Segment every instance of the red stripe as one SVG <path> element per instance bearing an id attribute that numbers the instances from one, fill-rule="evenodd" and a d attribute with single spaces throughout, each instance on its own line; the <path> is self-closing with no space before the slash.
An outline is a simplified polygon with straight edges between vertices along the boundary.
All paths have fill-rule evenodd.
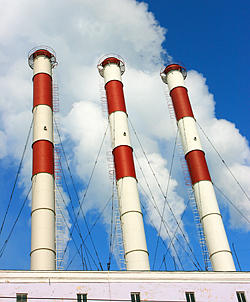
<path id="1" fill-rule="evenodd" d="M 52 81 L 51 76 L 45 73 L 39 73 L 34 76 L 33 81 L 33 108 L 38 105 L 47 105 L 51 107 L 52 108 L 53 107 L 52 102 Z"/>
<path id="2" fill-rule="evenodd" d="M 33 176 L 37 174 L 38 173 L 43 173 L 41 172 L 52 174 L 53 176 L 54 172 L 54 159 L 53 144 L 50 142 L 46 140 L 39 140 L 34 143 L 32 147 L 33 147 Z"/>
<path id="3" fill-rule="evenodd" d="M 193 185 L 198 182 L 202 180 L 207 180 L 211 181 L 210 175 L 209 172 L 206 161 L 204 152 L 200 150 L 195 150 L 190 152 L 185 156 L 187 163 L 192 182 Z"/>
<path id="4" fill-rule="evenodd" d="M 194 117 L 189 99 L 187 92 L 187 89 L 184 87 L 177 87 L 173 89 L 172 89 L 170 93 L 170 97 L 171 96 L 174 108 L 177 121 L 182 118 L 185 117 Z"/>
<path id="5" fill-rule="evenodd" d="M 43 55 L 49 58 L 53 57 L 52 56 L 52 54 L 48 51 L 44 49 L 40 49 L 36 51 L 35 51 L 33 55 L 34 58 L 40 55 Z"/>
<path id="6" fill-rule="evenodd" d="M 110 57 L 106 59 L 100 64 L 103 66 L 103 67 L 107 65 L 108 64 L 113 64 L 111 63 L 116 64 L 119 66 L 120 62 L 120 60 L 114 57 Z"/>
<path id="7" fill-rule="evenodd" d="M 130 176 L 136 178 L 135 170 L 134 165 L 132 149 L 130 146 L 123 145 L 117 147 L 113 150 L 114 162 L 115 163 L 116 179 L 118 180 L 123 177 Z"/>
<path id="8" fill-rule="evenodd" d="M 186 69 L 182 66 L 178 64 L 171 64 L 167 66 L 163 72 L 166 76 L 170 71 L 176 70 L 180 71 L 182 74 L 185 80 L 186 76 L 186 73 L 187 75 Z"/>
<path id="9" fill-rule="evenodd" d="M 115 80 L 111 80 L 113 81 L 109 81 L 105 86 L 106 92 L 107 97 L 108 109 L 109 114 L 116 111 L 121 111 L 126 112 L 125 99 L 124 100 L 123 88 L 123 84 L 119 81 Z"/>

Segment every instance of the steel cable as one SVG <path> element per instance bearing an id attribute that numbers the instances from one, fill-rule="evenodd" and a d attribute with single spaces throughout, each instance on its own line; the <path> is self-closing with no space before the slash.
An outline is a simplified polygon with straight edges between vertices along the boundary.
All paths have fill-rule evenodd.
<path id="1" fill-rule="evenodd" d="M 7 208 L 5 212 L 5 213 L 2 224 L 1 223 L 0 233 L 0 237 L 4 226 L 9 209 L 12 201 L 13 196 L 16 186 L 17 182 L 21 169 L 24 158 L 24 157 L 27 147 L 31 132 L 33 124 L 33 120 L 32 118 L 31 124 L 29 128 L 29 129 L 26 141 L 22 155 L 18 168 L 15 179 L 13 187 L 11 193 Z"/>
<path id="2" fill-rule="evenodd" d="M 202 128 L 200 124 L 196 121 L 197 124 L 206 138 L 221 160 L 222 162 L 225 166 L 229 172 L 240 188 L 248 200 L 249 201 L 250 201 L 250 197 L 249 197 L 244 189 L 241 185 L 240 183 L 234 175 L 233 173 L 227 164 L 218 151 L 214 145 L 205 132 Z"/>
<path id="3" fill-rule="evenodd" d="M 103 270 L 101 262 L 92 237 L 90 234 L 89 228 L 82 208 L 83 201 L 85 200 L 88 190 L 89 187 L 97 164 L 102 147 L 107 133 L 108 125 L 107 126 L 102 140 L 101 143 L 96 159 L 88 182 L 87 185 L 85 192 L 81 201 L 80 201 L 73 179 L 72 174 L 69 167 L 66 155 L 64 149 L 59 131 L 57 125 L 56 120 L 55 123 L 58 135 L 62 149 L 63 153 L 66 163 L 72 182 L 75 193 L 77 197 L 77 200 L 79 204 L 79 210 L 76 216 L 75 220 L 73 224 L 72 231 L 73 231 L 76 224 L 76 222 L 80 212 L 81 211 L 86 227 L 90 236 L 90 239 L 93 246 L 94 250 L 99 262 L 99 264 L 102 270 Z"/>
<path id="4" fill-rule="evenodd" d="M 1 258 L 7 245 L 10 238 L 19 219 L 25 205 L 27 201 L 32 188 L 32 186 L 30 186 L 30 188 L 23 202 L 16 219 L 15 220 L 11 229 L 8 236 L 0 250 L 0 258 Z"/>
<path id="5" fill-rule="evenodd" d="M 172 173 L 173 165 L 175 154 L 176 147 L 178 135 L 178 130 L 177 128 L 176 136 L 175 138 L 173 151 L 172 155 L 170 168 L 168 180 L 167 185 L 166 192 L 165 194 L 166 198 L 167 198 L 169 186 Z M 164 203 L 163 210 L 162 210 L 160 226 L 157 236 L 157 242 L 154 256 L 153 267 L 153 271 L 154 269 L 156 258 L 158 248 L 159 240 L 159 239 L 161 232 L 162 224 L 165 211 L 166 203 L 165 201 Z"/>
<path id="6" fill-rule="evenodd" d="M 168 201 L 168 200 L 163 192 L 155 173 L 149 161 L 137 134 L 133 126 L 131 121 L 129 120 L 131 126 L 141 148 L 143 153 L 152 173 L 161 192 L 172 215 L 181 233 L 181 234 L 185 241 L 187 245 L 197 264 L 196 267 L 198 266 L 201 270 L 201 267 L 198 260 L 195 255 L 179 223 Z M 154 199 L 151 190 L 150 189 L 151 196 L 154 201 Z M 161 218 L 161 215 L 158 208 L 158 213 Z M 176 239 L 179 243 L 180 245 L 180 243 L 177 236 Z M 146 181 L 146 177 L 145 177 L 144 173 L 143 173 L 145 181 Z M 166 228 L 167 233 L 169 234 L 169 233 Z M 177 257 L 179 257 L 177 253 L 176 252 Z M 150 187 L 147 184 L 148 188 Z M 154 206 L 158 207 L 156 205 L 156 204 Z"/>

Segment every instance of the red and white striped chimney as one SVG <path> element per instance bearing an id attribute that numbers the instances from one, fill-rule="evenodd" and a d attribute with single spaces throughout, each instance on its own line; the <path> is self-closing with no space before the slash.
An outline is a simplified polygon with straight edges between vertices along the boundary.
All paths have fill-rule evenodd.
<path id="1" fill-rule="evenodd" d="M 186 70 L 181 66 L 177 64 L 170 64 L 161 74 L 162 81 L 167 84 L 169 89 L 176 116 L 178 129 L 181 136 L 184 152 L 192 182 L 193 188 L 198 209 L 203 228 L 208 249 L 211 263 L 214 271 L 235 271 L 235 267 L 225 231 L 222 219 L 211 180 L 205 157 L 205 153 L 202 149 L 195 119 L 192 110 L 187 91 L 184 84 L 184 80 L 186 76 Z"/>
<path id="2" fill-rule="evenodd" d="M 55 204 L 54 181 L 54 156 L 53 133 L 53 111 L 52 88 L 52 69 L 55 65 L 56 61 L 55 55 L 53 51 L 47 48 L 37 48 L 32 50 L 29 59 L 29 65 L 33 70 L 33 142 L 32 146 L 33 150 L 32 194 L 31 230 L 31 270 L 56 270 L 55 234 Z"/>
<path id="3" fill-rule="evenodd" d="M 124 63 L 116 57 L 112 56 L 105 59 L 98 66 L 99 72 L 104 78 L 107 99 L 113 153 L 116 175 L 117 188 L 118 194 L 121 222 L 125 255 L 125 259 L 127 270 L 150 270 L 143 221 L 143 217 L 140 204 L 133 158 L 133 150 L 131 146 L 128 126 L 127 115 L 123 91 L 123 86 L 121 76 L 125 71 Z"/>

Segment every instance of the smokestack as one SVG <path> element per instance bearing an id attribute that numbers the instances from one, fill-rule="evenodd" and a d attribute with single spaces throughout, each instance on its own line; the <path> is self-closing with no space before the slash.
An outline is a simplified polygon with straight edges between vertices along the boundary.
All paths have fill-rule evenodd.
<path id="1" fill-rule="evenodd" d="M 133 158 L 133 150 L 131 146 L 128 125 L 126 109 L 123 91 L 123 86 L 121 76 L 125 72 L 124 62 L 113 56 L 105 59 L 98 65 L 99 73 L 104 78 L 108 107 L 112 144 L 112 150 L 115 165 L 117 189 L 118 195 L 123 238 L 124 249 L 125 253 L 125 259 L 127 270 L 150 270 L 143 221 L 143 217 L 140 204 Z"/>
<path id="2" fill-rule="evenodd" d="M 53 111 L 52 88 L 52 68 L 56 65 L 56 60 L 54 52 L 47 48 L 37 48 L 32 50 L 29 59 L 29 65 L 33 70 L 33 142 L 32 146 L 33 150 L 32 194 L 31 229 L 31 270 L 55 270 L 56 266 L 55 237 L 55 213 L 54 178 L 54 156 L 53 133 Z"/>
<path id="3" fill-rule="evenodd" d="M 184 152 L 192 182 L 193 188 L 198 209 L 203 228 L 208 249 L 211 263 L 214 271 L 235 271 L 235 267 L 225 231 L 222 219 L 211 180 L 205 157 L 205 153 L 202 149 L 195 119 L 192 110 L 187 91 L 184 84 L 184 80 L 186 77 L 186 70 L 181 66 L 177 64 L 170 64 L 161 74 L 162 81 L 168 85 L 175 112 L 179 132 L 181 136 Z"/>

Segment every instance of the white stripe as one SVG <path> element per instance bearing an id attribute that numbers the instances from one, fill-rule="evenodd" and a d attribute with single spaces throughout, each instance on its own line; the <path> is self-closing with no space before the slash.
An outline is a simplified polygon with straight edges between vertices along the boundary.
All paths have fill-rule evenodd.
<path id="1" fill-rule="evenodd" d="M 118 194 L 122 201 L 121 203 L 120 201 L 120 212 L 121 216 L 125 213 L 131 211 L 141 212 L 141 208 L 140 204 L 138 191 L 137 184 L 137 180 L 133 177 L 126 177 L 119 179 L 117 182 L 117 186 Z"/>
<path id="2" fill-rule="evenodd" d="M 54 180 L 53 176 L 47 173 L 40 173 L 33 176 L 32 181 L 32 203 L 31 226 L 31 270 L 55 270 L 55 215 L 54 192 Z"/>
<path id="3" fill-rule="evenodd" d="M 206 240 L 211 262 L 213 267 L 213 271 L 234 271 L 235 267 L 233 261 L 223 223 L 218 206 L 212 183 L 209 181 L 200 181 L 193 186 L 198 209 L 203 227 L 204 233 Z"/>
<path id="4" fill-rule="evenodd" d="M 55 211 L 54 198 L 54 176 L 48 173 L 38 173 L 32 177 L 32 212 L 37 210 L 40 208 L 47 208 L 52 210 L 50 211 Z"/>
<path id="5" fill-rule="evenodd" d="M 181 137 L 183 149 L 185 155 L 189 152 L 193 150 L 202 150 L 202 148 L 199 136 L 196 125 L 196 123 L 193 117 L 184 117 L 179 120 L 177 124 L 178 126 Z"/>
<path id="6" fill-rule="evenodd" d="M 120 68 L 117 64 L 113 63 L 111 63 L 104 66 L 103 74 L 104 76 L 104 80 L 105 84 L 110 81 L 113 80 L 117 80 L 122 82 L 121 76 L 121 72 Z"/>
<path id="7" fill-rule="evenodd" d="M 236 271 L 232 256 L 230 250 L 226 251 L 220 250 L 222 251 L 215 254 L 210 257 L 210 260 L 213 266 L 213 270 L 216 271 L 220 272 L 221 271 Z"/>
<path id="8" fill-rule="evenodd" d="M 126 262 L 127 270 L 135 270 L 139 271 L 146 270 L 150 270 L 150 268 L 148 260 L 148 254 L 145 249 L 145 251 L 134 251 L 126 255 Z"/>
<path id="9" fill-rule="evenodd" d="M 172 70 L 168 72 L 166 76 L 166 81 L 168 85 L 169 91 L 170 91 L 175 88 L 180 86 L 185 87 L 184 80 L 182 73 L 178 70 Z"/>
<path id="10" fill-rule="evenodd" d="M 55 265 L 52 263 L 55 263 L 55 253 L 50 250 L 40 249 L 32 252 L 31 257 L 31 270 L 40 270 L 55 271 Z"/>
<path id="11" fill-rule="evenodd" d="M 196 182 L 193 186 L 194 191 L 197 205 L 200 215 L 201 221 L 204 216 L 206 216 L 211 213 L 216 213 L 220 214 L 220 213 L 214 190 L 211 181 L 207 180 Z"/>
<path id="12" fill-rule="evenodd" d="M 46 209 L 41 209 L 34 212 L 33 211 L 32 218 L 32 229 L 36 228 L 39 229 L 39 233 L 36 233 L 32 232 L 32 239 L 31 252 L 34 250 L 45 248 L 51 249 L 53 252 L 55 249 L 55 242 L 53 242 L 54 238 L 52 232 L 55 231 L 54 226 L 54 218 L 55 216 L 53 212 Z"/>
<path id="13" fill-rule="evenodd" d="M 52 75 L 52 70 L 51 63 L 49 58 L 43 55 L 38 55 L 40 56 L 35 57 L 34 62 L 33 75 L 35 75 L 39 73 L 45 73 L 50 75 L 51 77 Z"/>
<path id="14" fill-rule="evenodd" d="M 125 177 L 117 180 L 117 186 L 120 208 L 120 209 L 123 237 L 126 265 L 127 263 L 127 270 L 149 270 L 149 265 L 147 249 L 146 241 L 142 216 L 136 179 L 132 177 Z"/>
<path id="15" fill-rule="evenodd" d="M 34 119 L 33 138 L 33 142 L 37 141 L 38 140 L 47 140 L 53 143 L 53 115 L 51 107 L 46 105 L 39 105 L 34 108 L 33 113 Z"/>
<path id="16" fill-rule="evenodd" d="M 112 149 L 113 149 L 118 146 L 122 145 L 126 145 L 131 146 L 130 137 L 129 132 L 127 119 L 127 115 L 125 112 L 121 111 L 112 112 L 109 116 L 110 125 L 112 142 Z"/>

